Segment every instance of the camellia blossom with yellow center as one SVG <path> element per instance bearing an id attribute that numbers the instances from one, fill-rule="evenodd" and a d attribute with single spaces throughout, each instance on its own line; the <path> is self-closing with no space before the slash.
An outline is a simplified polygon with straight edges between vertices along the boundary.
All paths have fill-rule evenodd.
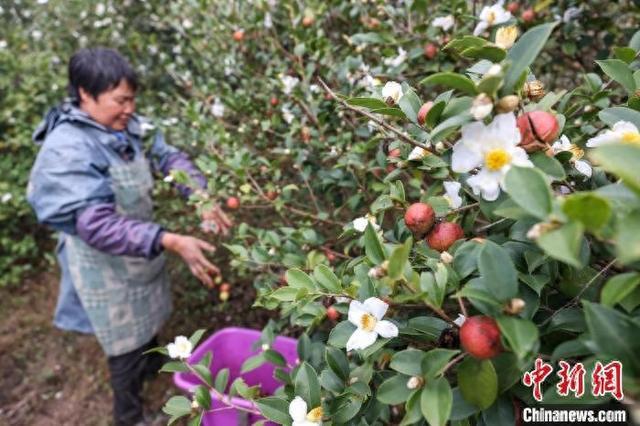
<path id="1" fill-rule="evenodd" d="M 611 130 L 607 130 L 601 134 L 588 140 L 586 144 L 587 147 L 595 147 L 612 143 L 621 143 L 634 144 L 640 146 L 640 133 L 635 125 L 630 122 L 624 121 L 618 121 L 613 126 Z"/>
<path id="2" fill-rule="evenodd" d="M 190 357 L 193 348 L 192 344 L 187 337 L 183 336 L 177 336 L 174 341 L 174 342 L 167 345 L 168 354 L 171 358 L 175 359 L 177 358 L 182 359 L 186 359 Z"/>
<path id="3" fill-rule="evenodd" d="M 348 320 L 357 327 L 347 342 L 346 347 L 347 351 L 358 349 L 364 349 L 372 345 L 380 335 L 384 338 L 392 338 L 398 336 L 398 327 L 391 322 L 386 320 L 382 320 L 388 308 L 388 304 L 377 298 L 371 296 L 362 303 L 354 299 L 350 304 L 348 314 Z"/>
<path id="4" fill-rule="evenodd" d="M 521 136 L 516 124 L 516 118 L 513 113 L 498 114 L 488 126 L 479 121 L 464 125 L 461 130 L 462 135 L 461 140 L 454 145 L 452 159 L 452 171 L 459 173 L 466 173 L 478 168 L 480 169 L 478 173 L 470 177 L 466 181 L 476 195 L 480 194 L 486 201 L 493 201 L 498 198 L 501 188 L 504 189 L 504 182 L 506 174 L 512 166 L 533 167 L 525 150 L 518 146 Z"/>
<path id="5" fill-rule="evenodd" d="M 292 419 L 293 419 L 292 426 L 318 426 L 322 425 L 323 412 L 321 405 L 307 412 L 308 407 L 306 402 L 300 396 L 296 396 L 291 402 L 289 406 L 289 413 Z"/>
<path id="6" fill-rule="evenodd" d="M 499 2 L 491 6 L 484 6 L 479 16 L 479 21 L 476 26 L 473 33 L 474 36 L 478 36 L 490 27 L 504 23 L 511 19 L 511 13 L 504 9 L 502 2 Z"/>

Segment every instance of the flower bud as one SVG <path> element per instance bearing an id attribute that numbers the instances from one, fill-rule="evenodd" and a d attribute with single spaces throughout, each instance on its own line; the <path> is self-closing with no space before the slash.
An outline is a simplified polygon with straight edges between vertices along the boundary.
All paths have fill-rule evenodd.
<path id="1" fill-rule="evenodd" d="M 526 304 L 524 300 L 519 298 L 513 298 L 508 301 L 504 307 L 503 311 L 507 314 L 512 315 L 517 315 L 523 311 L 525 307 Z"/>
<path id="2" fill-rule="evenodd" d="M 408 389 L 413 390 L 417 389 L 423 386 L 424 382 L 424 378 L 417 376 L 413 376 L 407 381 L 406 385 Z"/>
<path id="3" fill-rule="evenodd" d="M 523 87 L 523 92 L 524 96 L 534 101 L 538 101 L 545 96 L 545 92 L 544 85 L 541 81 L 537 80 L 533 80 L 525 83 Z"/>
<path id="4" fill-rule="evenodd" d="M 452 255 L 446 251 L 443 251 L 440 255 L 440 257 L 441 261 L 445 264 L 449 264 L 453 262 L 454 259 Z"/>
<path id="5" fill-rule="evenodd" d="M 263 343 L 261 346 L 262 351 L 265 351 L 270 349 L 270 345 L 267 343 Z"/>
<path id="6" fill-rule="evenodd" d="M 518 96 L 514 95 L 508 95 L 499 99 L 496 105 L 496 111 L 499 113 L 506 113 L 511 112 L 517 109 L 520 100 Z"/>
<path id="7" fill-rule="evenodd" d="M 536 224 L 531 228 L 529 230 L 526 235 L 530 240 L 535 240 L 545 233 L 550 231 L 556 228 L 555 224 L 545 223 L 541 222 Z"/>
<path id="8" fill-rule="evenodd" d="M 493 109 L 493 103 L 491 98 L 485 93 L 482 93 L 476 97 L 473 102 L 470 111 L 475 120 L 481 120 L 490 114 Z"/>

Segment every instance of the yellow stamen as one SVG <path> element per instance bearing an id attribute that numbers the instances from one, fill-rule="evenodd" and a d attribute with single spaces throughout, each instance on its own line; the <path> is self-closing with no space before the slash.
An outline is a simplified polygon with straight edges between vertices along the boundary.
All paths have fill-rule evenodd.
<path id="1" fill-rule="evenodd" d="M 569 151 L 573 154 L 572 159 L 573 161 L 581 159 L 584 155 L 584 150 L 581 149 L 581 148 L 574 144 L 572 144 L 569 149 Z"/>
<path id="2" fill-rule="evenodd" d="M 632 132 L 631 131 L 627 132 L 622 133 L 622 141 L 623 143 L 636 144 L 640 144 L 640 133 L 636 132 Z"/>
<path id="3" fill-rule="evenodd" d="M 487 22 L 489 25 L 493 25 L 494 20 L 495 22 L 496 16 L 494 11 L 489 11 L 487 18 Z"/>
<path id="4" fill-rule="evenodd" d="M 370 332 L 374 331 L 374 329 L 377 323 L 377 320 L 373 315 L 366 313 L 362 315 L 361 320 L 361 325 L 363 330 Z"/>
<path id="5" fill-rule="evenodd" d="M 511 155 L 505 150 L 501 148 L 496 148 L 488 152 L 485 157 L 485 165 L 487 169 L 491 171 L 495 171 L 499 170 L 506 165 L 511 161 Z"/>
<path id="6" fill-rule="evenodd" d="M 315 422 L 317 423 L 321 421 L 323 416 L 323 411 L 321 406 L 319 406 L 313 409 L 307 414 L 306 419 L 311 422 Z"/>

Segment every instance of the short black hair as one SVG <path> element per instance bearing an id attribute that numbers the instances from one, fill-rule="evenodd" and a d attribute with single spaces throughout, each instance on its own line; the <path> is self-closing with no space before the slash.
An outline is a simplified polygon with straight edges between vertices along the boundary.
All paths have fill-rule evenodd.
<path id="1" fill-rule="evenodd" d="M 71 57 L 68 67 L 68 73 L 69 81 L 68 92 L 74 103 L 80 103 L 79 89 L 82 88 L 96 100 L 100 94 L 117 86 L 124 78 L 134 91 L 138 89 L 138 79 L 135 71 L 126 59 L 120 53 L 113 49 L 101 47 L 85 48 L 79 50 Z"/>

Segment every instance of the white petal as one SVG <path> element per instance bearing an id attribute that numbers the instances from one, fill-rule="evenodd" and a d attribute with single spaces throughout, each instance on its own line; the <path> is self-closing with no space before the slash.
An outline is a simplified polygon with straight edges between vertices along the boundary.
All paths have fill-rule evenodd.
<path id="1" fill-rule="evenodd" d="M 477 36 L 481 34 L 488 28 L 488 24 L 484 21 L 480 21 L 476 26 L 473 33 L 474 36 Z"/>
<path id="2" fill-rule="evenodd" d="M 462 198 L 458 195 L 461 188 L 461 184 L 459 182 L 451 181 L 443 182 L 446 194 L 446 198 L 448 199 L 450 205 L 454 210 L 460 207 L 462 203 Z"/>
<path id="3" fill-rule="evenodd" d="M 489 130 L 493 136 L 506 143 L 513 146 L 517 146 L 521 138 L 520 132 L 517 126 L 516 118 L 513 112 L 502 114 L 497 115 L 489 126 Z"/>
<path id="4" fill-rule="evenodd" d="M 576 160 L 578 161 L 575 161 L 574 165 L 576 169 L 577 170 L 584 175 L 589 178 L 592 176 L 592 169 L 588 162 L 580 160 Z"/>
<path id="5" fill-rule="evenodd" d="M 467 172 L 481 165 L 482 161 L 480 154 L 469 148 L 463 141 L 459 141 L 453 146 L 452 163 L 452 169 L 454 172 L 461 173 Z"/>
<path id="6" fill-rule="evenodd" d="M 392 338 L 398 336 L 398 329 L 396 325 L 391 322 L 386 320 L 377 321 L 374 331 L 378 333 L 381 336 L 385 338 Z"/>
<path id="7" fill-rule="evenodd" d="M 498 197 L 500 193 L 500 188 L 499 184 L 503 174 L 489 172 L 483 169 L 478 174 L 467 179 L 467 183 L 471 186 L 475 194 L 480 194 L 486 201 L 495 201 Z"/>
<path id="8" fill-rule="evenodd" d="M 364 330 L 359 327 L 351 336 L 348 341 L 346 345 L 346 350 L 349 351 L 359 349 L 364 349 L 372 345 L 376 340 L 378 336 L 378 333 L 374 331 L 370 332 Z"/>
<path id="9" fill-rule="evenodd" d="M 168 353 L 170 358 L 178 358 L 179 355 L 178 352 L 176 345 L 173 343 L 171 343 L 167 345 L 167 347 Z"/>
<path id="10" fill-rule="evenodd" d="M 529 160 L 528 155 L 524 149 L 519 147 L 514 147 L 509 150 L 511 157 L 511 164 L 521 167 L 534 167 L 533 163 Z"/>
<path id="11" fill-rule="evenodd" d="M 354 229 L 355 229 L 360 232 L 364 232 L 369 222 L 367 218 L 365 217 L 361 217 L 356 219 L 352 222 Z"/>
<path id="12" fill-rule="evenodd" d="M 481 147 L 483 143 L 487 138 L 487 128 L 484 123 L 479 121 L 477 121 L 464 125 L 461 129 L 461 141 L 469 148 L 479 152 Z"/>
<path id="13" fill-rule="evenodd" d="M 289 413 L 291 417 L 294 421 L 294 425 L 297 422 L 302 422 L 306 420 L 307 410 L 307 404 L 300 396 L 296 396 L 291 402 L 289 406 Z"/>
<path id="14" fill-rule="evenodd" d="M 355 325 L 359 327 L 361 324 L 361 319 L 362 315 L 368 313 L 367 308 L 360 302 L 356 300 L 352 300 L 349 306 L 348 316 L 348 320 Z"/>
<path id="15" fill-rule="evenodd" d="M 636 126 L 630 122 L 624 121 L 619 121 L 614 124 L 612 130 L 617 133 L 629 132 L 638 133 L 638 130 Z"/>
<path id="16" fill-rule="evenodd" d="M 608 130 L 603 133 L 597 136 L 589 139 L 586 144 L 587 147 L 595 147 L 607 144 L 612 143 L 618 142 L 620 139 L 620 135 L 616 132 Z"/>
<path id="17" fill-rule="evenodd" d="M 388 304 L 380 299 L 373 297 L 364 300 L 364 306 L 368 312 L 372 314 L 375 318 L 379 320 L 383 318 L 388 308 Z"/>

